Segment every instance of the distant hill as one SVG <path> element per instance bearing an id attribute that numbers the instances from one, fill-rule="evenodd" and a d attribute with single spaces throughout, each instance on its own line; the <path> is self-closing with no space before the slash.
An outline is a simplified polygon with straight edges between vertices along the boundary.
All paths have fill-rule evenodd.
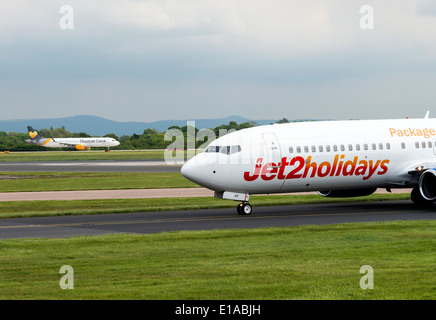
<path id="1" fill-rule="evenodd" d="M 178 126 L 182 127 L 187 125 L 187 120 L 169 120 L 150 122 L 121 122 L 110 120 L 96 116 L 82 115 L 70 117 L 46 119 L 0 120 L 0 131 L 9 132 L 27 132 L 27 126 L 29 125 L 38 130 L 45 128 L 58 128 L 65 127 L 66 131 L 78 133 L 82 131 L 94 136 L 98 136 L 113 133 L 119 136 L 137 134 L 142 134 L 145 129 L 155 129 L 164 132 L 171 126 Z M 238 124 L 250 121 L 255 121 L 260 125 L 276 122 L 278 120 L 252 120 L 239 116 L 230 116 L 230 117 L 214 119 L 194 119 L 188 121 L 195 121 L 196 127 L 200 129 L 205 128 L 214 128 L 223 124 L 227 124 L 231 121 L 237 122 Z"/>

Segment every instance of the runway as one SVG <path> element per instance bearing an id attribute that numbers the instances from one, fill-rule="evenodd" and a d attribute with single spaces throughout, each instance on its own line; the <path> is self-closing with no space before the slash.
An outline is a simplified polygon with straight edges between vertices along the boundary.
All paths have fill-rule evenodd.
<path id="1" fill-rule="evenodd" d="M 34 161 L 0 162 L 0 171 L 23 172 L 106 172 L 180 172 L 181 165 L 173 164 L 168 164 L 164 161 L 154 160 L 91 160 L 87 161 Z"/>
<path id="2" fill-rule="evenodd" d="M 426 209 L 417 207 L 410 201 L 389 201 L 381 202 L 339 203 L 263 207 L 254 207 L 252 216 L 239 216 L 234 208 L 157 212 L 71 216 L 27 218 L 0 219 L 0 239 L 37 237 L 39 238 L 68 237 L 88 235 L 100 235 L 114 233 L 150 234 L 162 232 L 188 230 L 200 230 L 246 228 L 276 227 L 310 225 L 318 225 L 342 223 L 423 219 L 436 219 L 436 214 L 433 207 Z"/>

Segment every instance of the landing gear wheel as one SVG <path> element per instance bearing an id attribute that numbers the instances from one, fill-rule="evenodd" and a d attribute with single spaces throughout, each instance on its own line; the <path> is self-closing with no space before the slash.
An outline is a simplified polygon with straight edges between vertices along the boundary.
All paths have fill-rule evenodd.
<path id="1" fill-rule="evenodd" d="M 240 203 L 237 207 L 237 211 L 239 215 L 250 215 L 252 212 L 252 206 L 248 203 Z"/>

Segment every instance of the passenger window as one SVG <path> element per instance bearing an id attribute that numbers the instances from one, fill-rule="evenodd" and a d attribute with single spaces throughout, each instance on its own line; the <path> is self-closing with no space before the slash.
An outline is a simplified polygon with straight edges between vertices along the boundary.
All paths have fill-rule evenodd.
<path id="1" fill-rule="evenodd" d="M 333 149 L 335 153 L 336 152 L 338 151 L 337 145 L 333 145 Z"/>
<path id="2" fill-rule="evenodd" d="M 415 142 L 415 147 L 418 148 L 419 148 L 419 142 Z"/>
<path id="3" fill-rule="evenodd" d="M 387 143 L 386 146 L 386 147 L 389 151 L 390 147 L 390 143 Z"/>
<path id="4" fill-rule="evenodd" d="M 326 145 L 326 152 L 330 152 L 330 145 Z"/>
<path id="5" fill-rule="evenodd" d="M 372 149 L 375 150 L 376 150 L 376 145 L 374 142 L 372 145 Z"/>
<path id="6" fill-rule="evenodd" d="M 359 151 L 360 151 L 360 144 L 356 144 L 356 150 Z"/>
<path id="7" fill-rule="evenodd" d="M 432 146 L 432 145 L 431 141 L 428 141 L 428 147 L 431 148 Z"/>
<path id="8" fill-rule="evenodd" d="M 353 147 L 350 143 L 348 146 L 349 151 L 353 151 Z"/>
<path id="9" fill-rule="evenodd" d="M 345 151 L 345 149 L 344 145 L 340 145 L 340 147 L 341 151 Z"/>
<path id="10" fill-rule="evenodd" d="M 401 148 L 404 149 L 405 149 L 405 144 L 403 141 L 401 144 Z"/>
<path id="11" fill-rule="evenodd" d="M 308 146 L 304 146 L 304 152 L 307 153 L 309 152 Z"/>
<path id="12" fill-rule="evenodd" d="M 422 148 L 426 148 L 426 144 L 424 140 L 422 143 Z"/>
<path id="13" fill-rule="evenodd" d="M 364 144 L 364 150 L 368 150 L 368 144 Z"/>
<path id="14" fill-rule="evenodd" d="M 379 143 L 379 149 L 382 150 L 383 150 L 383 144 L 381 143 Z"/>
<path id="15" fill-rule="evenodd" d="M 297 148 L 297 153 L 301 153 L 301 148 L 302 147 L 298 146 L 297 146 L 296 150 Z"/>
<path id="16" fill-rule="evenodd" d="M 293 147 L 291 147 L 293 146 L 289 147 L 289 153 L 293 153 Z"/>
<path id="17" fill-rule="evenodd" d="M 320 145 L 319 148 L 319 152 L 323 152 L 323 146 Z"/>
<path id="18" fill-rule="evenodd" d="M 311 147 L 312 152 L 316 152 L 316 147 L 314 146 Z"/>

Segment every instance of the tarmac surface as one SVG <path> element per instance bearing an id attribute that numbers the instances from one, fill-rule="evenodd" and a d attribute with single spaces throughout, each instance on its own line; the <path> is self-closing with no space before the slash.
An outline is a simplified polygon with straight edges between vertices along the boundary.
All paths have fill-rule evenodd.
<path id="1" fill-rule="evenodd" d="M 344 203 L 315 204 L 284 206 L 254 207 L 252 216 L 241 216 L 236 213 L 236 208 L 172 211 L 111 214 L 26 218 L 0 219 L 0 239 L 21 238 L 45 238 L 111 234 L 116 233 L 149 234 L 163 232 L 187 230 L 201 230 L 247 228 L 276 227 L 310 225 L 318 225 L 342 223 L 424 219 L 436 219 L 436 213 L 433 208 L 420 208 L 407 201 L 400 201 Z"/>
<path id="2" fill-rule="evenodd" d="M 75 191 L 55 191 L 33 192 L 16 192 L 0 193 L 0 202 L 11 201 L 52 200 L 81 200 L 104 199 L 121 199 L 144 198 L 158 198 L 181 197 L 214 197 L 214 192 L 205 188 L 176 188 L 164 189 L 134 189 L 112 190 L 97 190 Z"/>

